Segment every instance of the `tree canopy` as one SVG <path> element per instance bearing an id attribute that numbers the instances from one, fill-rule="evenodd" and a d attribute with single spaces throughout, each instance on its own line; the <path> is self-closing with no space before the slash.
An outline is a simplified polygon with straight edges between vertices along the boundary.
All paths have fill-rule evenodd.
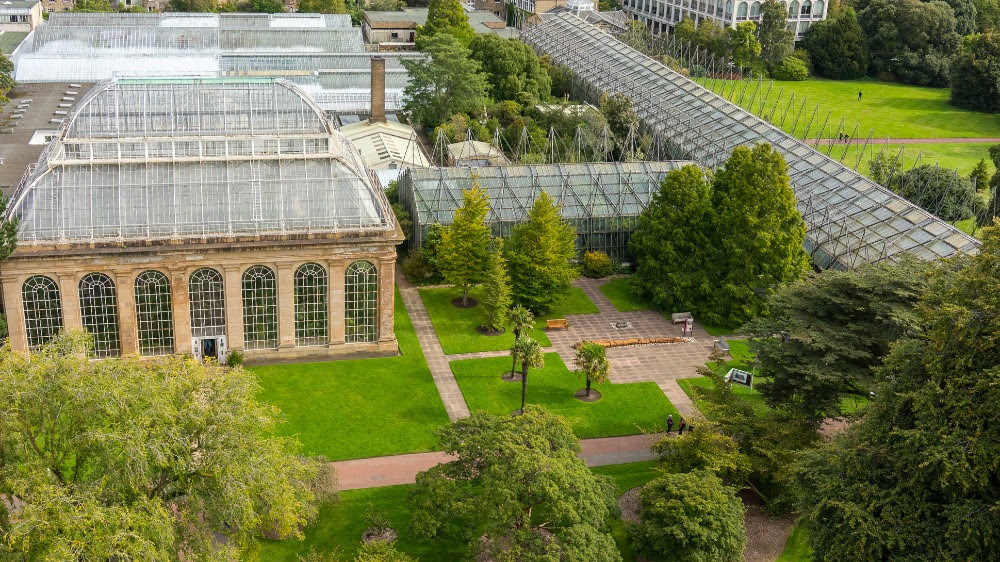
<path id="1" fill-rule="evenodd" d="M 344 0 L 300 0 L 298 3 L 298 10 L 302 13 L 344 14 L 349 12 L 346 1 Z"/>
<path id="2" fill-rule="evenodd" d="M 967 177 L 962 177 L 954 170 L 942 169 L 938 166 L 921 165 L 894 177 L 889 182 L 889 187 L 904 197 L 921 207 L 947 221 L 959 221 L 973 216 L 973 205 L 976 201 L 975 190 Z"/>
<path id="3" fill-rule="evenodd" d="M 794 33 L 787 28 L 787 13 L 784 3 L 777 0 L 765 0 L 760 6 L 760 20 L 757 29 L 757 35 L 760 46 L 760 57 L 771 67 L 778 65 L 792 52 L 794 45 Z"/>
<path id="4" fill-rule="evenodd" d="M 489 199 L 487 193 L 475 182 L 471 189 L 463 190 L 463 205 L 456 210 L 452 224 L 444 231 L 441 245 L 438 250 L 440 270 L 448 283 L 463 291 L 463 304 L 467 304 L 469 289 L 486 280 L 492 240 L 490 230 L 485 221 L 489 210 Z"/>
<path id="5" fill-rule="evenodd" d="M 278 411 L 255 400 L 258 389 L 254 374 L 244 370 L 204 365 L 189 358 L 171 357 L 144 363 L 136 358 L 88 360 L 91 338 L 82 332 L 69 331 L 27 358 L 5 346 L 0 351 L 0 496 L 17 499 L 17 514 L 12 516 L 8 501 L 0 501 L 0 553 L 31 560 L 163 560 L 192 559 L 237 560 L 260 537 L 302 537 L 302 528 L 316 516 L 316 500 L 334 491 L 335 479 L 326 464 L 296 456 L 300 445 L 292 439 L 274 436 Z"/>
<path id="6" fill-rule="evenodd" d="M 981 34 L 976 34 L 964 38 L 961 50 L 952 63 L 950 76 L 952 85 L 950 102 L 956 106 L 971 110 L 996 113 L 1000 111 L 1000 33 L 991 31 Z"/>
<path id="7" fill-rule="evenodd" d="M 449 538 L 466 542 L 472 555 L 481 555 L 488 559 L 524 560 L 529 559 L 616 561 L 621 558 L 607 527 L 611 516 L 617 512 L 614 486 L 608 477 L 595 475 L 577 455 L 581 448 L 567 421 L 537 406 L 528 406 L 521 416 L 497 416 L 478 411 L 439 430 L 442 449 L 456 458 L 419 474 L 408 500 L 412 510 L 411 530 L 416 536 L 427 539 Z"/>
<path id="8" fill-rule="evenodd" d="M 484 327 L 494 332 L 502 332 L 508 323 L 512 302 L 510 280 L 507 270 L 503 252 L 504 243 L 502 238 L 496 238 L 493 243 L 493 247 L 489 254 L 483 288 L 483 298 L 482 307 L 484 314 Z"/>
<path id="9" fill-rule="evenodd" d="M 805 33 L 802 44 L 808 53 L 816 73 L 826 78 L 840 80 L 848 80 L 866 76 L 869 65 L 869 53 L 865 34 L 858 22 L 857 16 L 852 8 L 848 8 L 838 17 L 813 23 Z"/>
<path id="10" fill-rule="evenodd" d="M 956 21 L 953 9 L 943 1 L 899 0 L 871 0 L 858 14 L 859 24 L 866 34 L 873 73 L 892 73 L 906 82 L 919 85 L 942 87 L 949 85 L 949 71 L 951 58 L 957 51 L 962 37 L 956 31 Z"/>
<path id="11" fill-rule="evenodd" d="M 552 82 L 539 57 L 527 44 L 515 39 L 504 38 L 494 34 L 482 34 L 474 36 L 470 44 L 470 48 L 473 58 L 478 61 L 490 84 L 490 94 L 495 101 L 513 100 L 522 103 L 526 101 L 543 101 L 549 99 L 552 88 Z"/>
<path id="12" fill-rule="evenodd" d="M 919 320 L 925 330 L 896 344 L 880 369 L 880 377 L 886 381 L 863 419 L 835 440 L 806 455 L 796 468 L 796 482 L 802 491 L 798 507 L 816 558 L 829 560 L 922 559 L 930 557 L 946 560 L 991 560 L 1000 557 L 1000 457 L 996 450 L 1000 436 L 997 409 L 1000 399 L 1000 305 L 1000 229 L 988 227 L 982 236 L 983 246 L 977 256 L 960 256 L 935 271 L 919 305 Z"/>
<path id="13" fill-rule="evenodd" d="M 916 301 L 924 286 L 928 263 L 915 260 L 905 260 L 898 265 L 888 263 L 865 266 L 853 271 L 826 270 L 812 274 L 794 283 L 781 286 L 769 300 L 769 315 L 752 320 L 745 330 L 754 338 L 750 343 L 756 355 L 759 376 L 771 378 L 768 383 L 758 388 L 772 406 L 785 406 L 797 411 L 817 424 L 823 419 L 840 415 L 840 399 L 851 394 L 866 397 L 877 381 L 875 370 L 896 340 L 917 330 Z"/>
<path id="14" fill-rule="evenodd" d="M 417 27 L 415 40 L 417 48 L 421 50 L 427 50 L 427 39 L 441 35 L 449 35 L 456 39 L 462 46 L 468 46 L 476 34 L 469 23 L 467 14 L 459 0 L 430 0 L 428 4 L 427 22 Z"/>
<path id="15" fill-rule="evenodd" d="M 570 281 L 577 275 L 570 261 L 576 254 L 575 246 L 576 238 L 576 229 L 561 217 L 560 210 L 549 195 L 543 191 L 536 199 L 529 213 L 528 220 L 514 227 L 508 246 L 508 266 L 512 284 L 514 302 L 538 313 L 546 312 L 567 295 L 570 289 Z"/>
<path id="16" fill-rule="evenodd" d="M 735 28 L 726 28 L 726 43 L 734 62 L 741 67 L 749 67 L 752 61 L 756 59 L 761 53 L 761 44 L 757 37 L 756 24 L 751 21 L 745 21 L 737 24 Z"/>
<path id="17" fill-rule="evenodd" d="M 481 111 L 486 102 L 488 85 L 486 77 L 480 70 L 480 63 L 471 58 L 471 51 L 459 40 L 445 32 L 426 39 L 422 48 L 430 58 L 405 58 L 400 60 L 409 73 L 410 81 L 404 91 L 407 100 L 405 108 L 415 120 L 429 127 L 435 127 L 456 113 L 475 113 Z"/>

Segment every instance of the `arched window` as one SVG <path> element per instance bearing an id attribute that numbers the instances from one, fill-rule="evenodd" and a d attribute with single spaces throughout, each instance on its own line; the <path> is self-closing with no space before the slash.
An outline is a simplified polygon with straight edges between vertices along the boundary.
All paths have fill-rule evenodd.
<path id="1" fill-rule="evenodd" d="M 56 282 L 46 276 L 33 276 L 25 281 L 22 287 L 22 301 L 24 312 L 27 342 L 29 349 L 37 349 L 50 341 L 62 328 L 61 302 L 59 289 Z"/>
<path id="2" fill-rule="evenodd" d="M 141 355 L 146 356 L 168 355 L 174 353 L 174 338 L 172 326 L 172 305 L 169 279 L 160 271 L 150 270 L 142 273 L 136 277 L 134 290 L 135 294 L 136 319 L 139 349 Z"/>
<path id="3" fill-rule="evenodd" d="M 224 336 L 226 332 L 224 286 L 222 275 L 216 270 L 209 268 L 201 268 L 192 273 L 189 280 L 189 299 L 191 315 L 191 333 L 193 337 L 207 337 Z"/>
<path id="4" fill-rule="evenodd" d="M 793 18 L 797 17 L 799 9 L 799 3 L 797 0 L 793 0 L 789 5 L 788 12 L 788 16 Z"/>
<path id="5" fill-rule="evenodd" d="M 277 347 L 277 288 L 276 277 L 273 270 L 265 266 L 255 265 L 244 272 L 242 279 L 242 295 L 244 334 L 244 348 L 249 350 L 260 349 L 272 349 Z"/>
<path id="6" fill-rule="evenodd" d="M 92 273 L 83 277 L 79 284 L 79 294 L 82 325 L 92 335 L 94 342 L 94 353 L 96 357 L 111 357 L 120 355 L 120 340 L 116 292 L 115 286 L 111 278 L 104 274 L 98 273 Z"/>
<path id="7" fill-rule="evenodd" d="M 811 15 L 811 4 L 810 0 L 805 0 L 801 6 L 801 15 L 806 16 Z"/>
<path id="8" fill-rule="evenodd" d="M 378 276 L 375 266 L 367 261 L 356 261 L 351 264 L 346 271 L 345 288 L 345 339 L 347 343 L 366 342 L 376 341 L 378 337 Z"/>
<path id="9" fill-rule="evenodd" d="M 728 19 L 733 13 L 733 4 L 732 0 L 728 0 L 726 3 L 725 8 L 725 17 Z"/>
<path id="10" fill-rule="evenodd" d="M 750 6 L 750 18 L 755 18 L 759 17 L 760 13 L 760 2 L 753 2 Z"/>
<path id="11" fill-rule="evenodd" d="M 823 0 L 817 0 L 813 5 L 813 15 L 815 16 L 822 17 L 824 13 L 825 6 Z"/>
<path id="12" fill-rule="evenodd" d="M 325 345 L 328 341 L 328 278 L 326 270 L 320 265 L 315 263 L 306 263 L 297 268 L 294 275 L 295 329 L 296 345 L 301 346 Z"/>
<path id="13" fill-rule="evenodd" d="M 746 19 L 748 6 L 746 2 L 742 2 L 738 4 L 737 11 L 737 19 Z"/>

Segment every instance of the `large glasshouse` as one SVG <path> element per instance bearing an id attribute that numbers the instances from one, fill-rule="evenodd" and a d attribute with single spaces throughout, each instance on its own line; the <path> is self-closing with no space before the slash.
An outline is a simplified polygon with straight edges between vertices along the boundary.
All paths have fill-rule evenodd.
<path id="1" fill-rule="evenodd" d="M 2 282 L 12 348 L 22 352 L 43 345 L 63 328 L 86 328 L 93 336 L 97 357 L 186 353 L 223 359 L 230 350 L 244 350 L 248 359 L 318 358 L 355 353 L 396 353 L 393 306 L 395 247 L 403 238 L 383 193 L 355 149 L 336 131 L 313 100 L 295 84 L 266 78 L 236 79 L 119 79 L 100 83 L 78 105 L 12 197 L 11 214 L 20 220 L 17 250 L 3 268 Z"/>
<path id="2" fill-rule="evenodd" d="M 462 203 L 464 190 L 478 184 L 489 195 L 491 211 L 486 218 L 496 236 L 509 236 L 514 225 L 524 222 L 533 203 L 543 190 L 561 207 L 562 214 L 577 230 L 577 248 L 579 252 L 597 250 L 602 251 L 619 260 L 626 260 L 629 237 L 639 215 L 659 189 L 659 185 L 667 173 L 689 162 L 624 162 L 619 163 L 546 164 L 468 168 L 410 169 L 400 181 L 400 198 L 414 222 L 413 242 L 418 246 L 422 244 L 430 226 L 435 223 L 450 225 L 455 211 Z"/>

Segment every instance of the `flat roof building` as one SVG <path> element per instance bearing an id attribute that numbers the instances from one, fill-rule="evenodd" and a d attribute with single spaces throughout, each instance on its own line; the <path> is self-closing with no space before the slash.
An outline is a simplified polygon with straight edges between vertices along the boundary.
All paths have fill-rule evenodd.
<path id="1" fill-rule="evenodd" d="M 426 23 L 429 8 L 406 8 L 401 11 L 365 11 L 362 27 L 365 42 L 378 45 L 378 51 L 414 50 L 415 46 L 415 37 L 417 27 Z M 470 24 L 475 32 L 481 34 L 494 33 L 507 37 L 516 37 L 516 30 L 507 28 L 504 20 L 492 11 L 480 10 L 471 10 L 466 7 L 466 11 Z"/>

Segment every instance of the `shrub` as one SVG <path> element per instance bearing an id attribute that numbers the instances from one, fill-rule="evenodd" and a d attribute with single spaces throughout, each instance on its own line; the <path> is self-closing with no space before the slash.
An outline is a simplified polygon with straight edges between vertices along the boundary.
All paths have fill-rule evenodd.
<path id="1" fill-rule="evenodd" d="M 606 277 L 612 274 L 614 270 L 614 265 L 611 259 L 606 253 L 599 251 L 589 251 L 584 254 L 583 263 L 582 274 L 587 277 L 592 278 L 601 278 Z"/>
<path id="2" fill-rule="evenodd" d="M 412 249 L 401 264 L 402 271 L 407 280 L 414 285 L 425 285 L 438 283 L 442 280 L 440 275 L 427 259 L 426 251 L 421 249 Z"/>
<path id="3" fill-rule="evenodd" d="M 244 355 L 239 350 L 234 350 L 230 351 L 226 360 L 226 365 L 231 368 L 235 368 L 241 366 L 244 360 Z"/>
<path id="4" fill-rule="evenodd" d="M 792 81 L 800 81 L 805 80 L 808 76 L 809 70 L 807 65 L 802 59 L 792 56 L 788 56 L 783 59 L 781 63 L 772 68 L 771 75 L 774 80 Z"/>
<path id="5" fill-rule="evenodd" d="M 691 77 L 700 78 L 706 76 L 707 72 L 704 66 L 700 65 L 693 65 L 689 67 L 689 73 Z"/>

